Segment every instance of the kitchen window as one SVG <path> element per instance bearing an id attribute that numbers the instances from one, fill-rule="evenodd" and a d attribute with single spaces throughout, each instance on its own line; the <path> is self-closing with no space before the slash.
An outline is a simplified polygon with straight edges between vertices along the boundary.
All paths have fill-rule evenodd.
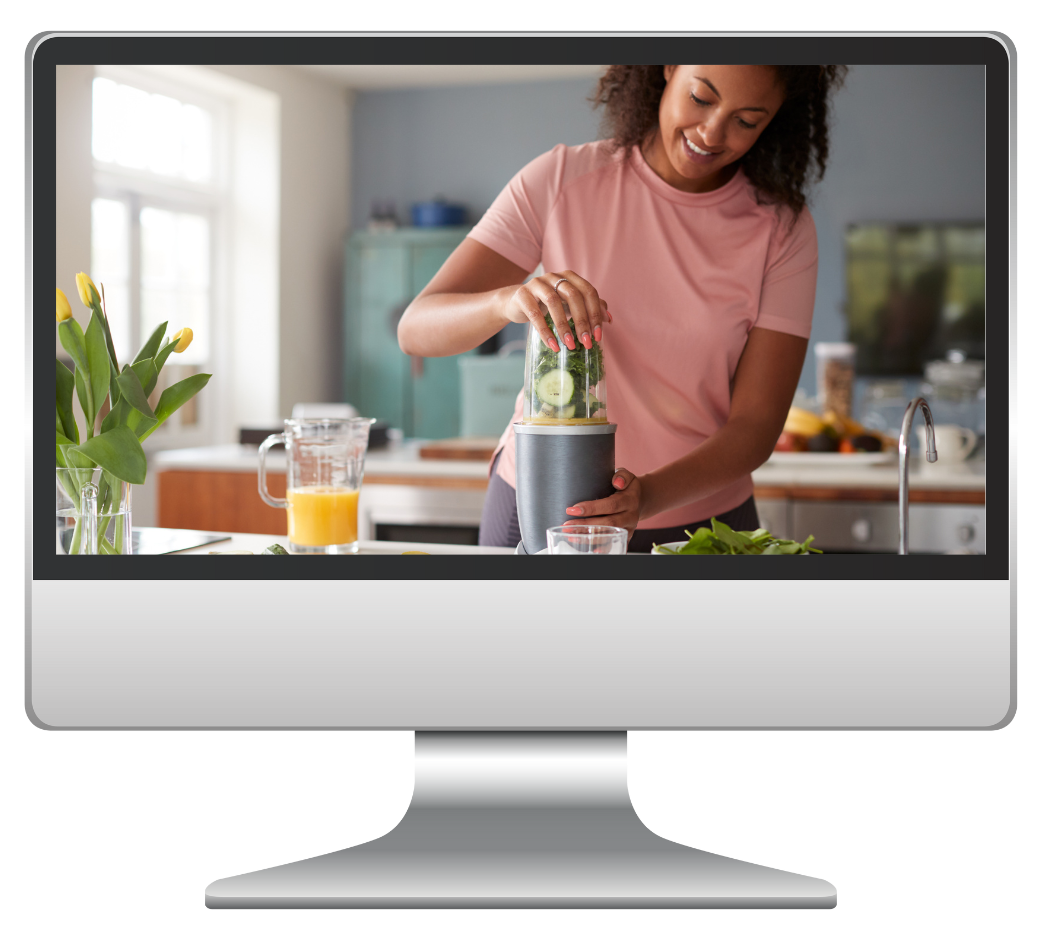
<path id="1" fill-rule="evenodd" d="M 221 163 L 226 119 L 221 101 L 143 70 L 98 68 L 92 90 L 92 149 L 95 193 L 91 205 L 91 277 L 103 288 L 119 363 L 129 362 L 155 326 L 167 320 L 169 337 L 182 327 L 191 327 L 194 337 L 189 349 L 169 359 L 151 400 L 154 406 L 166 386 L 200 371 L 214 372 L 220 355 L 217 292 L 221 262 L 227 173 Z M 153 435 L 156 447 L 192 445 L 213 442 L 214 424 L 213 392 L 202 393 L 182 408 Z"/>

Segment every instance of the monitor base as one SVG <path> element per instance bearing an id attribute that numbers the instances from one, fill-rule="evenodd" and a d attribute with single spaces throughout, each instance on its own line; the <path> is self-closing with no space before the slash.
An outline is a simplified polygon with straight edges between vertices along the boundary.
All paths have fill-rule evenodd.
<path id="1" fill-rule="evenodd" d="M 423 733 L 416 735 L 416 789 L 410 809 L 391 833 L 370 842 L 333 853 L 216 881 L 206 889 L 206 905 L 211 908 L 606 908 L 828 908 L 836 906 L 836 888 L 824 881 L 736 860 L 666 841 L 646 828 L 630 805 L 625 779 L 625 733 Z"/>

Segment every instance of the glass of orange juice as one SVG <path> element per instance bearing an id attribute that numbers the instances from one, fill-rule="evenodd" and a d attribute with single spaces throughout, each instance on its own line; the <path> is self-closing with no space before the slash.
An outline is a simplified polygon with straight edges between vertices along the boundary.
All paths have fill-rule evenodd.
<path id="1" fill-rule="evenodd" d="M 258 484 L 260 495 L 268 505 L 287 510 L 290 551 L 303 554 L 351 554 L 358 550 L 358 502 L 364 468 L 371 418 L 286 420 L 284 433 L 269 436 L 261 445 Z M 284 444 L 286 452 L 286 499 L 271 496 L 267 488 L 267 451 L 276 444 Z"/>

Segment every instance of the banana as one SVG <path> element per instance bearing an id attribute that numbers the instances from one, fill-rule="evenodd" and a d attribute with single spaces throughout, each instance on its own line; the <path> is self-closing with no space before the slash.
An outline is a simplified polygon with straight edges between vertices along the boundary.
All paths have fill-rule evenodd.
<path id="1" fill-rule="evenodd" d="M 790 410 L 784 426 L 784 431 L 794 434 L 809 437 L 821 433 L 825 427 L 825 422 L 818 416 L 812 412 L 792 406 Z"/>

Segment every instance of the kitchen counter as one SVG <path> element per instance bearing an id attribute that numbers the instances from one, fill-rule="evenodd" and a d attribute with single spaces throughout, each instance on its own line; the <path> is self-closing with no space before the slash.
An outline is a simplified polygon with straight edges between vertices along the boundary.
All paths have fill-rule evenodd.
<path id="1" fill-rule="evenodd" d="M 358 554 L 380 554 L 401 555 L 404 551 L 416 550 L 434 554 L 471 555 L 491 554 L 502 555 L 511 555 L 515 552 L 510 548 L 401 542 L 375 541 L 360 541 Z M 288 539 L 285 535 L 249 534 L 232 534 L 230 539 L 177 553 L 188 555 L 210 554 L 215 552 L 250 551 L 257 555 L 272 544 L 277 543 L 288 549 Z M 354 555 L 343 555 L 349 557 Z"/>
<path id="2" fill-rule="evenodd" d="M 365 467 L 365 483 L 424 484 L 432 479 L 456 488 L 485 488 L 488 471 L 487 463 L 463 460 L 424 459 L 418 454 L 425 441 L 410 440 L 367 452 Z M 818 487 L 896 490 L 898 485 L 898 463 L 871 466 L 796 464 L 769 461 L 751 475 L 756 486 L 807 489 Z M 152 463 L 157 471 L 177 470 L 256 473 L 259 461 L 258 449 L 249 445 L 230 444 L 216 446 L 163 451 L 153 455 Z M 983 492 L 986 486 L 985 460 L 954 465 L 926 464 L 912 457 L 909 479 L 910 488 L 914 490 L 960 490 Z M 268 453 L 268 471 L 273 474 L 285 474 L 285 452 L 277 449 Z"/>
<path id="3" fill-rule="evenodd" d="M 899 484 L 898 464 L 896 460 L 891 463 L 871 466 L 800 463 L 769 461 L 752 474 L 757 498 L 833 499 L 839 498 L 866 501 L 896 501 Z M 981 504 L 985 502 L 986 478 L 986 462 L 980 461 L 948 465 L 926 463 L 915 456 L 911 461 L 909 472 L 909 497 L 912 502 L 958 502 L 966 504 Z"/>
<path id="4" fill-rule="evenodd" d="M 421 458 L 420 449 L 425 442 L 412 440 L 368 452 L 359 506 L 359 532 L 364 539 L 398 537 L 412 540 L 415 528 L 458 529 L 449 536 L 425 533 L 441 540 L 476 540 L 474 530 L 479 525 L 487 486 L 487 462 Z M 285 536 L 286 512 L 267 505 L 257 493 L 258 448 L 231 443 L 220 446 L 163 451 L 152 456 L 152 468 L 158 475 L 158 524 L 163 527 Z M 795 462 L 769 461 L 752 474 L 761 521 L 780 537 L 796 537 L 806 509 L 860 509 L 844 526 L 868 516 L 864 509 L 884 509 L 889 515 L 871 518 L 877 528 L 894 522 L 899 479 L 897 461 L 873 466 L 842 462 Z M 911 508 L 984 509 L 986 500 L 986 461 L 952 465 L 924 464 L 914 458 L 909 479 Z M 268 453 L 268 484 L 272 496 L 285 496 L 285 453 L 279 448 Z M 831 511 L 808 517 L 815 535 L 831 521 Z M 964 514 L 950 520 L 964 524 Z"/>
<path id="5" fill-rule="evenodd" d="M 462 460 L 422 459 L 419 452 L 425 441 L 409 440 L 367 452 L 365 462 L 365 483 L 398 483 L 426 485 L 425 481 L 434 480 L 447 488 L 486 488 L 488 463 Z M 157 471 L 174 470 L 257 473 L 260 456 L 256 447 L 248 445 L 229 444 L 216 446 L 163 451 L 155 454 L 152 461 Z M 277 447 L 267 454 L 268 473 L 284 475 L 286 467 L 285 451 Z"/>

